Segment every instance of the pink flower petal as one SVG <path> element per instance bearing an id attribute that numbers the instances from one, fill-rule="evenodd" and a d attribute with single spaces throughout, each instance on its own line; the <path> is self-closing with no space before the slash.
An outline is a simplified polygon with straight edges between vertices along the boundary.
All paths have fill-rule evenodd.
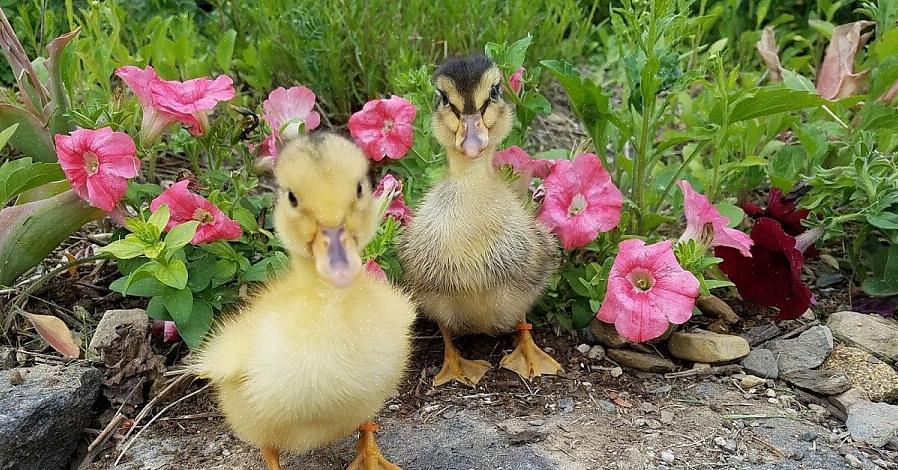
<path id="1" fill-rule="evenodd" d="M 745 256 L 751 257 L 750 250 L 753 242 L 749 236 L 737 230 L 728 228 L 728 221 L 709 201 L 707 197 L 695 191 L 687 180 L 680 180 L 676 182 L 684 194 L 684 207 L 687 223 L 687 228 L 681 236 L 679 241 L 692 240 L 700 241 L 704 227 L 709 224 L 713 227 L 714 237 L 711 243 L 711 247 L 722 246 L 727 246 L 738 249 Z"/>
<path id="2" fill-rule="evenodd" d="M 522 83 L 523 75 L 525 70 L 523 67 L 519 67 L 509 78 L 509 85 L 511 89 L 515 94 L 520 93 L 522 87 Z"/>
<path id="3" fill-rule="evenodd" d="M 699 295 L 699 282 L 693 275 L 680 267 L 672 250 L 672 242 L 668 240 L 648 246 L 642 240 L 632 239 L 619 243 L 619 252 L 612 265 L 604 301 L 596 315 L 599 320 L 614 324 L 618 332 L 630 341 L 639 342 L 650 340 L 665 333 L 670 323 L 681 324 L 691 317 L 695 298 Z M 634 279 L 640 280 L 645 285 L 636 285 Z"/>
<path id="4" fill-rule="evenodd" d="M 216 206 L 201 196 L 188 190 L 189 181 L 184 180 L 171 185 L 152 201 L 150 205 L 152 211 L 156 211 L 163 203 L 168 206 L 170 213 L 170 218 L 165 230 L 169 230 L 182 223 L 193 220 L 201 221 L 191 242 L 196 245 L 226 239 L 236 239 L 242 237 L 242 229 L 237 222 L 229 218 Z M 203 219 L 196 218 L 198 214 L 206 215 Z"/>
<path id="5" fill-rule="evenodd" d="M 400 97 L 394 96 L 388 99 L 372 100 L 365 104 L 361 110 L 353 114 L 350 118 L 348 124 L 352 137 L 371 159 L 379 162 L 385 157 L 396 159 L 402 158 L 408 152 L 412 145 L 413 133 L 413 123 L 416 113 L 415 107 L 408 101 Z"/>
<path id="6" fill-rule="evenodd" d="M 58 135 L 54 137 L 58 159 L 63 170 L 76 193 L 83 199 L 93 206 L 109 211 L 113 210 L 118 202 L 123 198 L 127 188 L 127 179 L 138 175 L 140 163 L 136 156 L 136 148 L 133 141 L 127 134 L 115 132 L 110 128 L 103 128 L 96 130 L 78 129 L 67 135 Z"/>

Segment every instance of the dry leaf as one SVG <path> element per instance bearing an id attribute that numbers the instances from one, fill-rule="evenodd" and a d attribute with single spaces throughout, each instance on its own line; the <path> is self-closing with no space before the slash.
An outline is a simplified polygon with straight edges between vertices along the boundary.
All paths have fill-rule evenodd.
<path id="1" fill-rule="evenodd" d="M 78 275 L 78 270 L 77 266 L 72 266 L 67 269 L 68 274 L 73 278 L 76 278 Z M 67 252 L 62 253 L 69 263 L 75 262 L 77 259 L 75 256 Z"/>
<path id="2" fill-rule="evenodd" d="M 764 28 L 760 41 L 756 42 L 756 48 L 767 67 L 769 72 L 770 82 L 775 83 L 782 82 L 782 68 L 778 52 L 778 48 L 775 39 L 774 29 L 771 25 Z"/>
<path id="3" fill-rule="evenodd" d="M 613 391 L 606 391 L 609 397 L 613 403 L 620 407 L 625 408 L 632 408 L 633 404 L 627 400 L 621 398 L 617 392 Z"/>
<path id="4" fill-rule="evenodd" d="M 77 359 L 80 355 L 80 350 L 78 345 L 74 340 L 71 332 L 64 322 L 57 317 L 46 315 L 37 315 L 28 313 L 24 313 L 25 317 L 31 322 L 39 334 L 47 343 L 66 358 Z"/>
<path id="5" fill-rule="evenodd" d="M 887 104 L 891 103 L 898 95 L 898 80 L 890 89 L 879 98 L 880 101 Z"/>
<path id="6" fill-rule="evenodd" d="M 817 76 L 817 91 L 823 97 L 831 100 L 850 96 L 860 90 L 864 85 L 868 71 L 864 71 L 855 73 L 853 69 L 856 54 L 863 48 L 870 36 L 869 34 L 860 35 L 863 29 L 875 24 L 869 21 L 859 21 L 839 26 L 834 29 L 830 43 L 827 47 L 824 59 Z"/>

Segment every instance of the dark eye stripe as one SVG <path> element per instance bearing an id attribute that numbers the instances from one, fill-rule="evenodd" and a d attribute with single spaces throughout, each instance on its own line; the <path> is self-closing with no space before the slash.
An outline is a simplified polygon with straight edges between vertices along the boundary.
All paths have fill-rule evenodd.
<path id="1" fill-rule="evenodd" d="M 448 105 L 450 109 L 456 116 L 456 117 L 460 118 L 461 114 L 459 110 L 455 105 L 450 102 Z"/>

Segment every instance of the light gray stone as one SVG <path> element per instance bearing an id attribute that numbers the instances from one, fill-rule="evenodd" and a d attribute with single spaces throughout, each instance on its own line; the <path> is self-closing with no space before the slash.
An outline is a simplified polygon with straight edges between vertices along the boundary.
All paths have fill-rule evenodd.
<path id="1" fill-rule="evenodd" d="M 898 321 L 880 316 L 848 311 L 833 313 L 826 322 L 835 337 L 851 345 L 865 350 L 891 363 L 898 363 Z"/>
<path id="2" fill-rule="evenodd" d="M 881 403 L 865 403 L 861 402 L 851 406 L 848 411 L 846 425 L 853 439 L 858 442 L 863 442 L 876 447 L 882 447 L 890 440 L 898 437 L 898 406 Z"/>
<path id="3" fill-rule="evenodd" d="M 845 392 L 851 388 L 851 381 L 846 374 L 840 371 L 828 370 L 795 370 L 783 374 L 783 379 L 795 386 L 812 392 L 817 394 L 826 396 L 835 395 Z"/>
<path id="4" fill-rule="evenodd" d="M 767 342 L 765 346 L 776 356 L 780 374 L 797 370 L 813 369 L 821 365 L 826 359 L 834 347 L 833 338 L 829 328 L 825 326 L 815 326 L 802 333 L 796 338 L 784 340 L 780 339 Z"/>
<path id="5" fill-rule="evenodd" d="M 43 470 L 67 468 L 70 459 L 77 446 L 84 428 L 92 418 L 103 380 L 103 374 L 98 369 L 74 366 L 58 367 L 40 365 L 30 368 L 18 368 L 0 372 L 0 470 Z"/>
<path id="6" fill-rule="evenodd" d="M 608 358 L 620 364 L 635 369 L 650 372 L 664 373 L 676 371 L 676 365 L 670 360 L 657 355 L 640 353 L 632 351 L 619 349 L 608 349 L 606 352 Z"/>
<path id="7" fill-rule="evenodd" d="M 118 337 L 117 329 L 121 326 L 125 325 L 138 330 L 146 330 L 149 325 L 149 319 L 146 313 L 143 309 L 128 309 L 124 310 L 107 310 L 102 317 L 95 330 L 87 349 L 86 356 L 89 359 L 98 359 L 98 349 L 110 346 Z"/>
<path id="8" fill-rule="evenodd" d="M 779 377 L 779 370 L 776 357 L 773 352 L 767 349 L 754 349 L 743 359 L 740 364 L 743 369 L 752 374 L 762 378 L 772 378 L 774 379 Z"/>

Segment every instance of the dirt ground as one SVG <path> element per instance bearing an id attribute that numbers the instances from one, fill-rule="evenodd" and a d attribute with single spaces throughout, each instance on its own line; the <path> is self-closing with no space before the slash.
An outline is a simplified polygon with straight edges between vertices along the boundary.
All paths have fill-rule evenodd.
<path id="1" fill-rule="evenodd" d="M 379 443 L 385 455 L 405 470 L 632 469 L 656 468 L 709 469 L 840 469 L 859 464 L 861 469 L 894 468 L 885 462 L 898 462 L 898 453 L 855 447 L 841 423 L 822 409 L 807 406 L 794 391 L 781 382 L 744 391 L 732 377 L 665 379 L 662 375 L 631 371 L 614 378 L 608 361 L 592 361 L 576 350 L 572 339 L 540 334 L 537 340 L 548 347 L 565 367 L 565 377 L 544 377 L 527 384 L 510 371 L 493 368 L 475 390 L 456 384 L 433 388 L 430 384 L 441 361 L 441 342 L 425 324 L 419 325 L 415 356 L 399 394 L 389 401 L 380 415 Z M 169 409 L 144 431 L 114 468 L 120 449 L 104 451 L 90 469 L 241 469 L 264 468 L 258 450 L 234 437 L 217 411 L 211 394 L 205 391 Z M 307 455 L 288 455 L 283 460 L 285 469 L 342 469 L 354 458 L 353 437 Z M 511 337 L 471 336 L 457 342 L 468 357 L 488 359 L 494 366 L 511 347 Z M 204 384 L 195 383 L 172 399 L 198 389 Z"/>

